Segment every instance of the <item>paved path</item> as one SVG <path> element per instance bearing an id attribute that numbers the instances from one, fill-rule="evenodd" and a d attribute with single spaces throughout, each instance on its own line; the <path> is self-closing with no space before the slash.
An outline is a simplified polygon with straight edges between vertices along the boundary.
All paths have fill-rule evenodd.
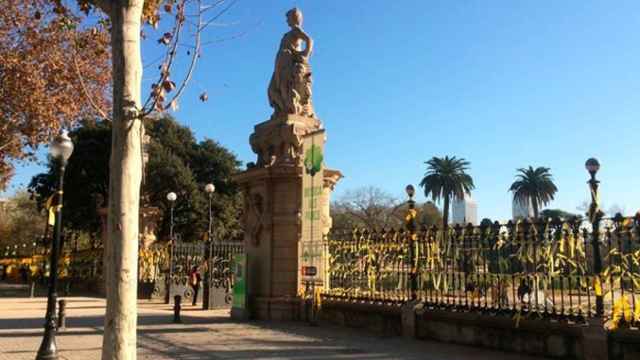
<path id="1" fill-rule="evenodd" d="M 467 347 L 431 342 L 408 340 L 400 338 L 384 338 L 343 328 L 329 326 L 311 327 L 303 323 L 232 322 L 229 318 L 227 310 L 205 311 L 186 305 L 183 312 L 183 324 L 171 324 L 172 312 L 170 306 L 141 300 L 139 304 L 138 359 L 181 359 L 186 360 L 209 359 L 388 359 L 464 360 L 468 359 L 533 360 L 537 358 Z M 42 337 L 42 327 L 46 304 L 46 298 L 14 298 L 0 298 L 0 360 L 33 360 Z M 104 300 L 84 297 L 68 297 L 67 302 L 67 329 L 58 334 L 57 341 L 61 360 L 87 360 L 100 359 Z"/>

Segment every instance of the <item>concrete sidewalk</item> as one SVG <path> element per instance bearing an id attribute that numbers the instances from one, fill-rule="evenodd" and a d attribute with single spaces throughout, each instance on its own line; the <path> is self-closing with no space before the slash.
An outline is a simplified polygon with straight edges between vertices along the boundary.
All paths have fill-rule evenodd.
<path id="1" fill-rule="evenodd" d="M 404 359 L 460 360 L 473 359 L 533 360 L 538 358 L 441 343 L 408 340 L 401 338 L 384 338 L 343 328 L 327 326 L 311 327 L 303 323 L 232 322 L 226 310 L 204 311 L 189 305 L 184 306 L 182 316 L 184 324 L 172 324 L 172 311 L 169 305 L 145 301 L 139 301 L 138 359 L 182 359 L 186 360 L 209 359 Z M 0 360 L 33 360 L 42 338 L 42 327 L 46 304 L 46 298 L 0 298 Z M 85 360 L 100 359 L 104 310 L 104 300 L 84 297 L 68 297 L 67 302 L 67 329 L 58 334 L 57 343 L 61 359 Z"/>

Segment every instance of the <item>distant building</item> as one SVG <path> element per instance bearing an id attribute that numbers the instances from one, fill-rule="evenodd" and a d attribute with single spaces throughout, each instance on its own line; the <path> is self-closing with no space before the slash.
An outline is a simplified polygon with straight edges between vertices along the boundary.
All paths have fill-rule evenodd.
<path id="1" fill-rule="evenodd" d="M 531 218 L 534 216 L 533 207 L 529 199 L 524 202 L 516 201 L 514 198 L 512 201 L 512 213 L 513 217 L 512 217 L 514 221 L 520 219 Z"/>
<path id="2" fill-rule="evenodd" d="M 477 210 L 477 203 L 472 199 L 470 195 L 465 194 L 464 198 L 460 200 L 454 200 L 452 207 L 452 224 L 458 224 L 465 225 L 469 223 L 473 225 L 478 225 Z"/>

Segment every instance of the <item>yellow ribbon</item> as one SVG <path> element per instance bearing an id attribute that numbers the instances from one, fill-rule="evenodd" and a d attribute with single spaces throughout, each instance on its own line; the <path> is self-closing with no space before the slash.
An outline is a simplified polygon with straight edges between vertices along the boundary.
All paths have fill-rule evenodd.
<path id="1" fill-rule="evenodd" d="M 62 195 L 64 191 L 57 191 L 57 192 L 51 195 L 47 200 L 45 204 L 45 208 L 47 209 L 48 213 L 48 224 L 52 226 L 55 225 L 55 214 L 57 211 L 62 209 L 62 204 L 58 204 L 54 205 L 54 200 L 56 195 Z"/>
<path id="2" fill-rule="evenodd" d="M 602 289 L 601 282 L 599 276 L 594 278 L 594 288 L 596 296 L 602 296 Z"/>

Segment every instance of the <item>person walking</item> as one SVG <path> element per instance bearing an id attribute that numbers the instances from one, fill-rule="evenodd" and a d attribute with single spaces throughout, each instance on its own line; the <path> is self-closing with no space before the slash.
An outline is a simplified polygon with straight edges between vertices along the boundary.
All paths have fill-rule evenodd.
<path id="1" fill-rule="evenodd" d="M 190 286 L 192 287 L 193 291 L 193 296 L 192 305 L 195 306 L 196 304 L 199 290 L 202 279 L 201 274 L 200 274 L 197 266 L 194 266 L 190 274 L 189 279 Z"/>
<path id="2" fill-rule="evenodd" d="M 28 282 L 28 271 L 26 265 L 22 264 L 20 268 L 20 272 L 22 281 L 22 283 L 27 284 Z"/>

